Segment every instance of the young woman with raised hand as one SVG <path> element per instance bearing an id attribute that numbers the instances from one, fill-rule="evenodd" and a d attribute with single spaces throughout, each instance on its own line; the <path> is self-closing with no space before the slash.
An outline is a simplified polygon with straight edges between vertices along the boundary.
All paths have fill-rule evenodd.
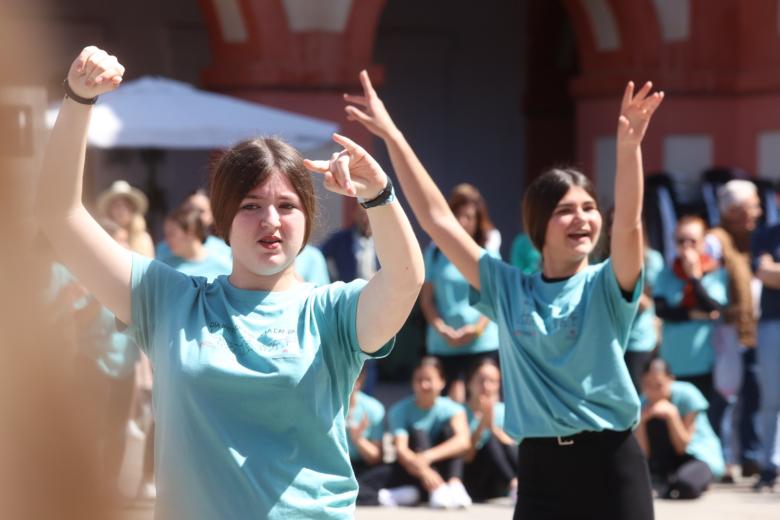
<path id="1" fill-rule="evenodd" d="M 327 161 L 304 161 L 295 149 L 280 140 L 258 138 L 240 142 L 225 153 L 211 174 L 211 191 L 217 232 L 233 247 L 233 271 L 212 283 L 180 273 L 163 264 L 129 252 L 110 239 L 81 204 L 81 191 L 87 130 L 92 99 L 119 86 L 124 70 L 116 58 L 95 47 L 86 47 L 72 64 L 65 85 L 67 94 L 51 136 L 40 181 L 36 212 L 58 255 L 84 285 L 126 325 L 154 365 L 157 432 L 157 518 L 173 519 L 256 518 L 352 518 L 357 487 L 350 465 L 345 425 L 350 392 L 365 358 L 386 355 L 415 301 L 424 278 L 422 255 L 407 218 L 392 195 L 392 188 L 380 166 L 358 145 L 336 134 L 333 139 L 345 148 Z M 341 195 L 364 197 L 383 268 L 367 282 L 337 283 L 318 288 L 300 282 L 294 271 L 294 258 L 304 246 L 314 222 L 315 196 L 308 168 L 323 175 L 326 188 Z"/>
<path id="2" fill-rule="evenodd" d="M 473 303 L 499 326 L 501 367 L 505 392 L 507 433 L 520 442 L 518 473 L 518 499 L 514 518 L 621 518 L 642 519 L 654 516 L 646 463 L 631 431 L 639 420 L 639 400 L 623 360 L 627 337 L 642 289 L 643 245 L 641 219 L 643 188 L 641 143 L 652 115 L 663 99 L 663 93 L 650 94 L 652 86 L 649 82 L 635 93 L 633 82 L 626 86 L 617 125 L 617 157 L 615 222 L 612 231 L 612 258 L 590 267 L 587 261 L 603 226 L 592 185 L 582 173 L 572 169 L 553 169 L 541 175 L 526 189 L 523 203 L 524 221 L 534 245 L 542 252 L 542 272 L 529 276 L 487 254 L 459 224 L 443 196 L 387 112 L 364 71 L 360 77 L 364 91 L 362 96 L 345 95 L 347 119 L 359 122 L 386 142 L 395 171 L 405 194 L 422 227 L 474 288 Z"/>

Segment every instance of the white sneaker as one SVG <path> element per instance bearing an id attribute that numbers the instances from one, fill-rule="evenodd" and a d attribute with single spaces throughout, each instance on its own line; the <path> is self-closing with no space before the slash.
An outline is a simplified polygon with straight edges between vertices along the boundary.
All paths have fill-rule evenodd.
<path id="1" fill-rule="evenodd" d="M 449 486 L 454 506 L 460 508 L 468 508 L 473 504 L 472 500 L 461 481 L 454 481 L 449 483 Z"/>
<path id="2" fill-rule="evenodd" d="M 377 498 L 380 506 L 389 507 L 396 507 L 399 505 L 395 501 L 388 489 L 383 488 L 378 491 Z"/>
<path id="3" fill-rule="evenodd" d="M 436 509 L 451 509 L 456 507 L 452 491 L 447 484 L 443 484 L 431 492 L 430 491 L 429 502 L 429 507 Z"/>
<path id="4" fill-rule="evenodd" d="M 156 500 L 156 487 L 155 483 L 151 482 L 148 482 L 141 484 L 138 491 L 137 498 L 141 500 Z"/>
<path id="5" fill-rule="evenodd" d="M 136 439 L 141 440 L 145 439 L 146 435 L 144 431 L 140 428 L 135 420 L 130 419 L 127 424 L 126 431 L 129 436 Z"/>

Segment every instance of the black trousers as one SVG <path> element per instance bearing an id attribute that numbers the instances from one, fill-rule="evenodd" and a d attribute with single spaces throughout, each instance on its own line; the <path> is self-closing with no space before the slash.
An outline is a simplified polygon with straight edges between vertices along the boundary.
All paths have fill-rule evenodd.
<path id="1" fill-rule="evenodd" d="M 705 463 L 687 454 L 680 455 L 675 451 L 671 441 L 666 423 L 658 419 L 654 419 L 647 422 L 646 428 L 650 450 L 649 464 L 651 473 L 665 485 L 661 495 L 667 498 L 693 499 L 699 497 L 707 488 L 713 479 L 713 474 Z"/>
<path id="2" fill-rule="evenodd" d="M 492 498 L 506 495 L 509 482 L 516 477 L 518 460 L 518 447 L 514 445 L 505 445 L 491 435 L 487 443 L 478 450 L 472 462 L 465 464 L 463 482 L 470 496 L 474 501 L 479 502 Z"/>
<path id="3" fill-rule="evenodd" d="M 368 468 L 360 465 L 353 465 L 359 487 L 357 505 L 378 505 L 378 493 L 380 489 L 397 487 L 407 485 L 413 485 L 419 489 L 423 498 L 427 497 L 427 492 L 417 477 L 410 475 L 400 463 L 396 462 L 392 464 L 381 464 L 377 466 Z M 413 451 L 418 453 L 433 447 L 452 437 L 453 432 L 450 426 L 446 425 L 438 436 L 432 439 L 428 432 L 411 429 L 409 436 L 409 448 Z M 463 478 L 463 457 L 455 457 L 436 462 L 432 466 L 445 481 L 456 477 Z"/>
<path id="4" fill-rule="evenodd" d="M 584 432 L 567 438 L 531 438 L 523 440 L 519 448 L 518 475 L 518 498 L 513 519 L 518 520 L 592 520 L 649 520 L 654 518 L 652 492 L 645 457 L 631 431 L 605 431 L 601 432 Z"/>

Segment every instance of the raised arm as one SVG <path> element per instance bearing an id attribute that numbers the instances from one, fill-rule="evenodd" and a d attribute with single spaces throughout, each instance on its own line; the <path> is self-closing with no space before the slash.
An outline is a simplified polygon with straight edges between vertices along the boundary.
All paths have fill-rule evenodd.
<path id="1" fill-rule="evenodd" d="M 130 287 L 131 255 L 108 235 L 87 211 L 82 202 L 82 185 L 87 133 L 91 112 L 91 105 L 80 104 L 67 96 L 62 105 L 45 153 L 41 175 L 39 179 L 35 213 L 40 225 L 56 252 L 58 258 L 93 295 L 122 321 L 129 324 L 131 320 Z M 95 47 L 86 47 L 71 65 L 67 80 L 74 93 L 81 98 L 91 98 L 114 90 L 122 80 L 124 68 L 114 57 Z"/>
<path id="2" fill-rule="evenodd" d="M 626 87 L 621 106 L 617 132 L 617 167 L 615 183 L 615 207 L 611 238 L 612 261 L 619 285 L 625 291 L 633 291 L 643 264 L 642 214 L 644 177 L 642 161 L 641 144 L 652 115 L 664 98 L 663 91 L 649 95 L 652 85 L 649 81 L 634 95 L 634 82 L 629 82 Z"/>
<path id="3" fill-rule="evenodd" d="M 350 105 L 345 108 L 349 120 L 359 122 L 374 134 L 383 139 L 388 149 L 394 169 L 412 209 L 420 224 L 441 250 L 474 288 L 479 289 L 479 272 L 478 263 L 481 252 L 481 248 L 459 223 L 450 209 L 445 198 L 421 163 L 401 132 L 395 125 L 381 100 L 373 88 L 366 70 L 359 73 L 364 96 L 345 95 L 343 99 L 360 107 Z"/>
<path id="4" fill-rule="evenodd" d="M 376 251 L 381 267 L 361 292 L 357 313 L 357 335 L 362 351 L 370 353 L 375 352 L 400 330 L 414 305 L 424 280 L 424 268 L 421 250 L 410 223 L 399 203 L 395 201 L 369 208 L 367 212 L 374 239 Z M 342 152 L 334 155 L 330 161 L 306 161 L 307 169 L 324 174 L 324 185 L 328 190 L 345 195 L 373 199 L 384 189 L 388 182 L 388 178 L 376 161 L 362 148 L 347 138 L 336 134 L 333 139 L 345 148 Z"/>

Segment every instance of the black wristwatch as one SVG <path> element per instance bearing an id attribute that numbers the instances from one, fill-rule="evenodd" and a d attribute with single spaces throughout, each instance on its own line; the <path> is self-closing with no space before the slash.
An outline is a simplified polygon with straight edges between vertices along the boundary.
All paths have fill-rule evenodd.
<path id="1" fill-rule="evenodd" d="M 64 87 L 66 97 L 71 99 L 76 102 L 80 104 L 87 105 L 94 105 L 99 97 L 97 96 L 90 98 L 85 98 L 78 95 L 74 92 L 70 86 L 67 77 L 63 82 L 63 89 Z"/>
<path id="2" fill-rule="evenodd" d="M 393 183 L 388 175 L 386 185 L 380 193 L 375 197 L 368 200 L 358 199 L 359 204 L 365 209 L 369 209 L 374 207 L 388 204 L 395 200 L 393 192 Z"/>

